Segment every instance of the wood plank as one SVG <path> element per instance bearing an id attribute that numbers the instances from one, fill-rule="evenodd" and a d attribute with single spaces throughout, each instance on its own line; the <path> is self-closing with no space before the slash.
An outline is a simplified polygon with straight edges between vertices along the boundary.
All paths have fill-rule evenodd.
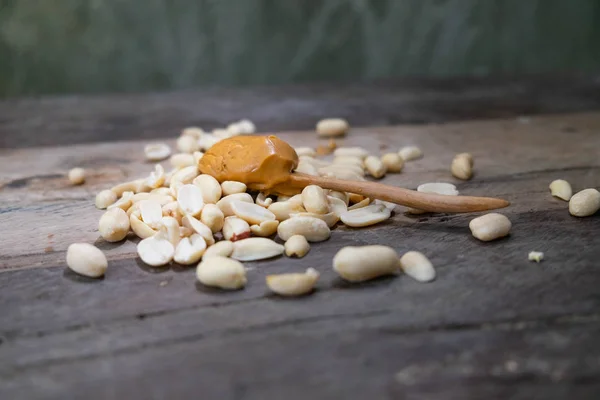
<path id="1" fill-rule="evenodd" d="M 600 80 L 598 76 L 579 77 L 575 76 L 520 77 L 518 78 L 411 78 L 369 83 L 320 84 L 230 89 L 210 89 L 169 93 L 28 98 L 0 101 L 0 148 L 61 145 L 142 138 L 146 140 L 177 134 L 183 126 L 198 125 L 206 129 L 220 127 L 244 117 L 251 118 L 263 131 L 300 130 L 311 130 L 319 119 L 334 116 L 348 118 L 354 126 L 377 126 L 413 123 L 436 123 L 469 119 L 512 117 L 526 115 L 595 110 L 600 107 Z"/>
<path id="2" fill-rule="evenodd" d="M 569 316 L 594 316 L 598 309 L 597 290 L 599 275 L 588 263 L 566 270 L 552 264 L 543 268 L 528 265 L 526 260 L 511 264 L 498 252 L 474 265 L 474 260 L 456 255 L 451 260 L 442 260 L 443 255 L 432 257 L 439 270 L 439 279 L 431 285 L 418 284 L 407 277 L 390 278 L 360 285 L 342 283 L 328 266 L 312 259 L 291 263 L 281 259 L 267 265 L 250 263 L 249 284 L 246 290 L 232 294 L 211 290 L 195 284 L 193 270 L 150 275 L 130 265 L 122 265 L 110 281 L 94 284 L 78 281 L 56 269 L 48 269 L 34 277 L 29 270 L 8 274 L 10 278 L 3 289 L 2 303 L 10 306 L 2 309 L 4 326 L 0 333 L 7 343 L 2 350 L 7 359 L 18 359 L 20 367 L 47 361 L 58 362 L 75 358 L 101 355 L 105 349 L 89 345 L 100 332 L 110 337 L 112 351 L 124 351 L 141 346 L 152 346 L 171 341 L 184 341 L 199 335 L 216 334 L 331 319 L 360 318 L 370 315 L 394 315 L 399 329 L 410 331 L 442 330 L 464 325 L 478 325 Z M 309 265 L 319 268 L 324 273 L 316 294 L 302 299 L 282 300 L 267 294 L 263 283 L 265 274 L 284 271 L 297 271 Z M 22 300 L 22 304 L 10 304 L 9 298 Z M 598 256 L 598 249 L 591 255 Z"/>
<path id="3" fill-rule="evenodd" d="M 600 163 L 595 150 L 600 144 L 600 138 L 596 133 L 600 126 L 599 114 L 590 113 L 568 116 L 542 117 L 525 124 L 515 121 L 470 122 L 439 125 L 357 129 L 346 139 L 339 141 L 341 145 L 361 145 L 376 154 L 411 143 L 419 143 L 426 155 L 425 159 L 409 163 L 402 174 L 388 175 L 383 182 L 413 188 L 421 183 L 440 180 L 457 183 L 462 193 L 506 197 L 514 203 L 506 212 L 517 213 L 532 210 L 530 202 L 538 203 L 535 209 L 556 209 L 565 207 L 564 203 L 547 195 L 547 184 L 558 177 L 568 177 L 576 189 L 599 185 L 596 173 Z M 47 265 L 60 265 L 68 244 L 78 241 L 97 242 L 96 222 L 102 213 L 92 205 L 95 192 L 122 181 L 146 176 L 152 168 L 143 158 L 143 142 L 125 142 L 50 148 L 41 151 L 35 148 L 10 151 L 6 153 L 0 179 L 3 185 L 0 195 L 2 217 L 5 222 L 0 228 L 0 236 L 6 237 L 6 249 L 0 257 L 0 270 Z M 448 166 L 455 153 L 470 151 L 477 161 L 476 177 L 467 183 L 451 178 Z M 70 186 L 65 176 L 74 165 L 90 169 L 87 183 L 79 187 Z M 132 257 L 135 243 L 129 242 L 121 245 L 102 244 L 111 258 Z M 280 136 L 295 145 L 316 145 L 318 140 L 314 135 L 303 139 L 300 133 L 285 133 Z M 418 218 L 407 219 L 399 212 L 395 220 L 418 223 Z M 531 199 L 531 190 L 540 191 L 538 200 Z M 571 132 L 563 132 L 567 126 Z"/>
<path id="4" fill-rule="evenodd" d="M 95 281 L 78 277 L 61 267 L 3 273 L 0 282 L 0 309 L 4 322 L 0 334 L 7 338 L 80 328 L 113 320 L 142 318 L 182 310 L 200 311 L 206 308 L 234 305 L 248 301 L 267 300 L 264 279 L 265 274 L 315 267 L 323 273 L 319 287 L 324 293 L 315 296 L 313 310 L 317 315 L 340 309 L 373 311 L 405 306 L 407 324 L 415 317 L 422 326 L 473 317 L 480 322 L 497 315 L 508 318 L 561 313 L 590 313 L 598 307 L 597 288 L 600 276 L 593 261 L 600 255 L 597 239 L 593 234 L 598 228 L 598 221 L 569 226 L 569 218 L 557 211 L 544 215 L 529 212 L 515 226 L 512 237 L 495 244 L 481 244 L 471 237 L 465 227 L 469 217 L 437 217 L 410 227 L 386 225 L 357 233 L 349 231 L 336 232 L 333 240 L 314 246 L 306 258 L 299 260 L 280 258 L 273 261 L 250 263 L 249 284 L 244 291 L 229 293 L 211 291 L 196 285 L 193 270 L 177 267 L 158 269 L 147 268 L 133 258 L 113 262 L 105 280 Z M 405 277 L 397 281 L 373 282 L 374 291 L 350 290 L 354 286 L 342 284 L 331 269 L 331 258 L 342 245 L 392 244 L 400 253 L 415 248 L 425 252 L 437 267 L 439 276 L 434 284 L 420 285 Z M 545 250 L 547 259 L 540 265 L 527 262 L 527 254 L 531 249 Z M 538 221 L 544 221 L 545 232 L 540 238 Z M 440 305 L 440 299 L 448 299 L 455 303 Z M 437 305 L 435 311 L 428 311 L 432 304 Z M 290 313 L 291 302 L 283 311 Z"/>
<path id="5" fill-rule="evenodd" d="M 581 399 L 594 399 L 600 386 L 600 348 L 597 344 L 600 325 L 597 319 L 573 321 L 532 321 L 518 325 L 460 326 L 442 331 L 412 331 L 399 327 L 401 315 L 389 314 L 295 322 L 224 332 L 212 332 L 148 347 L 144 346 L 128 351 L 112 351 L 114 341 L 99 329 L 88 347 L 106 349 L 102 356 L 84 356 L 61 363 L 50 362 L 0 373 L 0 393 L 4 399 L 24 396 L 29 399 L 77 397 L 100 398 L 195 398 L 201 393 L 203 398 L 235 399 L 375 398 L 438 399 L 491 398 L 532 399 L 562 399 L 569 395 Z"/>
<path id="6" fill-rule="evenodd" d="M 195 283 L 194 271 L 177 266 L 161 269 L 148 268 L 135 260 L 135 240 L 116 245 L 97 240 L 96 223 L 102 212 L 93 207 L 94 193 L 117 182 L 145 175 L 152 167 L 143 160 L 141 141 L 3 151 L 0 173 L 0 236 L 3 242 L 0 262 L 0 360 L 0 398 L 26 393 L 28 397 L 64 398 L 66 393 L 94 393 L 100 398 L 190 396 L 201 386 L 208 397 L 265 399 L 295 396 L 365 398 L 367 393 L 376 398 L 450 398 L 511 396 L 561 398 L 566 392 L 585 399 L 599 387 L 596 341 L 600 276 L 596 261 L 600 255 L 599 218 L 571 218 L 566 203 L 550 197 L 547 186 L 555 178 L 569 179 L 576 190 L 600 185 L 598 149 L 600 112 L 515 120 L 479 121 L 435 125 L 355 129 L 340 145 L 361 145 L 377 153 L 416 143 L 425 151 L 424 159 L 408 163 L 403 173 L 386 177 L 384 182 L 411 187 L 429 181 L 456 182 L 462 193 L 505 197 L 514 203 L 504 211 L 513 222 L 512 236 L 494 243 L 481 243 L 470 236 L 467 225 L 472 215 L 431 214 L 409 217 L 399 207 L 391 221 L 366 229 L 337 228 L 329 241 L 315 244 L 305 259 L 249 263 L 249 287 L 233 294 L 209 290 Z M 330 268 L 332 257 L 340 247 L 351 244 L 389 244 L 401 252 L 416 248 L 429 255 L 438 271 L 438 280 L 425 286 L 403 276 L 353 286 L 340 281 Z M 311 265 L 323 273 L 317 294 L 298 300 L 282 300 L 265 293 L 264 276 L 269 273 L 303 270 Z M 74 241 L 96 242 L 112 260 L 104 280 L 88 280 L 64 269 L 64 251 Z M 458 183 L 447 170 L 454 153 L 469 151 L 475 156 L 476 174 L 472 181 Z M 81 187 L 70 187 L 64 177 L 68 168 L 81 165 L 91 170 L 89 181 Z M 295 145 L 317 145 L 314 134 L 291 132 L 280 135 Z M 526 261 L 529 250 L 544 250 L 547 259 L 539 265 Z M 513 355 L 521 369 L 506 372 L 507 354 Z"/>

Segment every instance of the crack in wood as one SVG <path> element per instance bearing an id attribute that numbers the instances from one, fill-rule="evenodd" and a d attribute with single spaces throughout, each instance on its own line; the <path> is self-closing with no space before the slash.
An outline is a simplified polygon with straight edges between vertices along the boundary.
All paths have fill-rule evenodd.
<path id="1" fill-rule="evenodd" d="M 46 180 L 62 178 L 66 176 L 59 174 L 49 174 L 47 175 L 35 175 L 23 178 L 16 179 L 9 182 L 0 187 L 0 189 L 4 188 L 5 189 L 19 189 L 24 187 L 28 185 L 31 181 L 36 180 Z"/>

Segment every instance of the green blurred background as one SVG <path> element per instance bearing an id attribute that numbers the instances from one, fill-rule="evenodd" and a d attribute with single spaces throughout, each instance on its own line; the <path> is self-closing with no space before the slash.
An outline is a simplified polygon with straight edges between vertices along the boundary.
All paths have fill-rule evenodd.
<path id="1" fill-rule="evenodd" d="M 208 86 L 274 84 L 313 81 L 353 81 L 406 76 L 503 75 L 554 73 L 589 73 L 600 71 L 600 0 L 229 0 L 0 0 L 0 97 L 57 93 L 111 92 L 163 90 Z"/>

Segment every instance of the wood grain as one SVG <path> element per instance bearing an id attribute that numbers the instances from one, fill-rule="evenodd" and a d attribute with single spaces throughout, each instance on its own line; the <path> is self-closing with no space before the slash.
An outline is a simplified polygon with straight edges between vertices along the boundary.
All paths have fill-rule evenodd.
<path id="1" fill-rule="evenodd" d="M 471 237 L 467 224 L 474 214 L 446 214 L 404 215 L 400 206 L 391 221 L 366 229 L 337 228 L 329 241 L 313 245 L 306 258 L 249 263 L 248 288 L 231 294 L 196 285 L 193 269 L 176 266 L 158 269 L 148 268 L 135 259 L 135 239 L 114 245 L 99 240 L 95 225 L 102 212 L 93 208 L 94 193 L 117 182 L 146 175 L 153 167 L 143 160 L 143 140 L 2 151 L 0 179 L 0 235 L 2 242 L 0 285 L 0 398 L 61 398 L 83 395 L 94 398 L 181 398 L 198 397 L 231 399 L 326 398 L 429 398 L 434 399 L 495 398 L 591 398 L 600 388 L 599 305 L 600 220 L 597 216 L 581 219 L 568 215 L 567 203 L 549 196 L 548 184 L 559 177 L 570 181 L 575 190 L 599 186 L 600 112 L 539 117 L 415 126 L 356 128 L 338 145 L 360 145 L 377 154 L 411 144 L 420 145 L 426 157 L 406 164 L 402 174 L 388 175 L 382 182 L 411 188 L 428 181 L 454 182 L 463 194 L 505 197 L 512 204 L 503 211 L 514 222 L 510 237 L 486 244 Z M 343 245 L 388 244 L 401 253 L 415 248 L 430 256 L 439 276 L 432 284 L 420 284 L 403 275 L 352 286 L 339 280 L 331 270 L 331 258 Z M 265 274 L 301 270 L 311 266 L 323 272 L 315 295 L 295 300 L 280 299 L 267 293 L 264 283 Z M 112 260 L 104 280 L 92 280 L 74 275 L 63 266 L 66 247 L 74 241 L 96 242 Z M 475 178 L 466 182 L 455 180 L 448 170 L 454 154 L 469 151 L 475 158 Z M 90 176 L 84 186 L 70 187 L 65 173 L 73 166 L 87 167 Z M 318 138 L 305 132 L 286 132 L 280 136 L 294 145 L 317 145 Z M 545 251 L 546 259 L 539 265 L 526 260 L 529 250 Z"/>
<path id="2" fill-rule="evenodd" d="M 250 118 L 266 133 L 284 130 L 312 130 L 319 119 L 330 117 L 345 117 L 355 126 L 378 126 L 421 123 L 444 123 L 450 121 L 490 118 L 514 118 L 525 115 L 588 111 L 600 109 L 600 76 L 547 76 L 464 78 L 410 78 L 367 83 L 319 84 L 256 87 L 236 89 L 210 89 L 165 93 L 27 98 L 0 101 L 0 148 L 66 145 L 80 143 L 129 140 L 135 138 L 149 140 L 177 135 L 183 127 L 196 125 L 208 130 L 221 127 L 245 117 Z"/>

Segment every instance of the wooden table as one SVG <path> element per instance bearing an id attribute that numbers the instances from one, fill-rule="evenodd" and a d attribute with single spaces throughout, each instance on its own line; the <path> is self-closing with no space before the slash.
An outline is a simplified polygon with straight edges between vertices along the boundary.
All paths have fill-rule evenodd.
<path id="1" fill-rule="evenodd" d="M 579 219 L 569 215 L 567 203 L 549 196 L 548 184 L 559 177 L 571 182 L 575 190 L 600 186 L 600 112 L 600 79 L 594 78 L 500 81 L 478 80 L 423 81 L 365 85 L 268 88 L 127 96 L 69 97 L 12 100 L 0 102 L 0 135 L 4 149 L 0 153 L 0 398 L 205 399 L 465 399 L 469 398 L 576 399 L 597 398 L 600 391 L 600 220 L 597 216 Z M 337 228 L 329 241 L 315 244 L 305 258 L 250 262 L 246 290 L 228 293 L 208 289 L 196 283 L 193 269 L 181 267 L 148 268 L 135 257 L 135 240 L 111 245 L 98 238 L 96 227 L 101 212 L 92 206 L 95 193 L 111 184 L 147 174 L 152 166 L 143 160 L 142 146 L 151 138 L 174 138 L 180 128 L 196 123 L 210 128 L 245 116 L 255 120 L 261 130 L 309 129 L 320 116 L 344 115 L 358 127 L 339 145 L 362 145 L 375 154 L 418 143 L 426 157 L 407 164 L 402 174 L 388 175 L 383 182 L 414 188 L 422 182 L 453 181 L 463 194 L 500 196 L 513 202 L 504 212 L 514 224 L 510 237 L 488 244 L 472 238 L 467 225 L 473 215 L 428 214 L 410 217 L 398 207 L 392 220 L 366 229 Z M 389 244 L 401 253 L 413 249 L 426 253 L 437 268 L 436 281 L 423 285 L 404 275 L 354 285 L 342 282 L 331 270 L 331 258 L 344 245 Z M 265 274 L 301 270 L 311 266 L 323 273 L 316 294 L 298 299 L 280 299 L 268 293 L 263 282 Z M 74 241 L 96 243 L 110 258 L 106 278 L 92 281 L 65 270 L 65 248 Z M 476 176 L 468 182 L 456 181 L 448 172 L 453 154 L 466 151 L 474 155 Z M 86 167 L 89 176 L 85 186 L 70 187 L 64 173 L 74 166 Z M 295 145 L 318 145 L 314 133 L 295 131 L 280 135 Z M 526 260 L 530 250 L 544 251 L 547 257 L 539 265 Z M 570 112 L 570 114 L 518 117 L 523 114 Z"/>

